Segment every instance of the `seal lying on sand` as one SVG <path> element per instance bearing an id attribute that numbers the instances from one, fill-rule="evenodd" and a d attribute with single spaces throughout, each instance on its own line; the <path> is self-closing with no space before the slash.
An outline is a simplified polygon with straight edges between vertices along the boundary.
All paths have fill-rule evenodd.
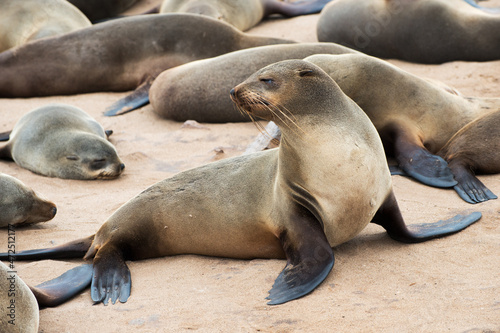
<path id="1" fill-rule="evenodd" d="M 500 15 L 492 14 L 482 8 L 475 8 L 463 0 L 356 0 L 335 0 L 328 4 L 321 13 L 317 26 L 318 40 L 324 42 L 335 42 L 374 56 L 384 58 L 393 58 L 422 63 L 440 63 L 458 60 L 469 61 L 486 61 L 500 59 Z"/>
<path id="2" fill-rule="evenodd" d="M 57 211 L 55 204 L 40 197 L 30 188 L 17 179 L 4 173 L 0 173 L 0 227 L 7 227 L 8 225 L 29 224 L 47 221 L 53 218 Z"/>
<path id="3" fill-rule="evenodd" d="M 160 13 L 181 12 L 205 15 L 227 22 L 240 30 L 245 31 L 256 25 L 264 18 L 274 14 L 279 14 L 288 17 L 319 13 L 330 0 L 307 0 L 296 3 L 292 2 L 291 3 L 277 0 L 206 0 L 202 1 L 198 0 L 164 0 L 160 8 Z"/>
<path id="4" fill-rule="evenodd" d="M 477 213 L 428 224 L 405 226 L 392 189 L 391 179 L 380 138 L 366 114 L 344 94 L 331 78 L 317 66 L 301 60 L 290 60 L 274 64 L 259 71 L 231 91 L 232 98 L 240 109 L 252 116 L 273 120 L 282 128 L 282 143 L 280 148 L 222 160 L 184 172 L 153 185 L 122 206 L 106 221 L 95 235 L 51 249 L 26 251 L 16 254 L 17 260 L 84 256 L 93 260 L 91 296 L 95 302 L 126 302 L 131 292 L 131 276 L 125 261 L 187 253 L 234 258 L 287 258 L 287 264 L 270 291 L 269 304 L 280 304 L 308 294 L 326 278 L 335 263 L 332 247 L 353 238 L 371 221 L 384 227 L 392 238 L 405 242 L 419 242 L 457 232 L 479 219 L 481 214 Z"/>
<path id="5" fill-rule="evenodd" d="M 111 132 L 105 132 L 100 124 L 81 109 L 66 104 L 52 104 L 33 110 L 21 117 L 10 134 L 8 143 L 0 148 L 0 157 L 14 160 L 19 166 L 45 176 L 74 179 L 108 179 L 118 177 L 125 167 L 118 156 L 116 150 L 112 144 L 107 141 L 107 136 Z"/>
<path id="6" fill-rule="evenodd" d="M 147 96 L 148 91 L 143 91 L 144 95 L 130 95 L 109 107 L 105 114 L 111 116 L 128 112 L 140 105 L 140 101 L 151 101 L 154 111 L 162 117 L 178 121 L 184 121 L 192 119 L 201 122 L 231 122 L 250 121 L 249 117 L 236 111 L 227 93 L 230 89 L 263 67 L 276 62 L 289 59 L 300 59 L 316 53 L 341 54 L 358 52 L 333 43 L 302 43 L 289 45 L 272 45 L 237 51 L 212 58 L 193 62 L 179 66 L 163 72 L 155 79 Z M 192 98 L 194 91 L 197 98 Z"/>
<path id="7" fill-rule="evenodd" d="M 70 4 L 65 0 L 30 0 L 16 1 L 2 0 L 0 3 L 0 52 L 26 43 L 35 40 L 47 37 L 60 35 L 91 26 L 91 22 L 77 8 Z"/>
<path id="8" fill-rule="evenodd" d="M 124 18 L 102 23 L 61 36 L 37 41 L 0 53 L 0 67 L 2 71 L 0 78 L 0 97 L 25 97 L 76 94 L 100 91 L 120 91 L 133 90 L 166 69 L 199 59 L 207 58 L 250 47 L 273 44 L 295 43 L 287 40 L 248 35 L 225 23 L 204 16 L 188 14 L 158 14 Z"/>

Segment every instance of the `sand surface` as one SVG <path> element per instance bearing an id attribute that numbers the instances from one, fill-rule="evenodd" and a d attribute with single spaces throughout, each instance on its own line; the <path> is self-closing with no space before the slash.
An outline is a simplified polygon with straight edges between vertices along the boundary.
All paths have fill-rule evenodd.
<path id="1" fill-rule="evenodd" d="M 170 332 L 189 331 L 212 332 L 500 332 L 500 202 L 496 200 L 477 205 L 470 205 L 461 200 L 454 191 L 431 188 L 399 176 L 393 176 L 394 189 L 407 224 L 434 221 L 464 212 L 481 211 L 484 218 L 464 231 L 453 236 L 415 245 L 401 244 L 390 239 L 381 227 L 370 225 L 352 241 L 335 248 L 336 264 L 326 280 L 311 294 L 301 299 L 278 306 L 267 306 L 265 298 L 275 279 L 286 263 L 282 260 L 234 260 L 186 255 L 133 262 L 129 262 L 133 283 L 132 294 L 127 303 L 108 306 L 92 305 L 89 289 L 60 307 L 40 310 L 40 332 Z M 119 206 L 150 185 L 183 170 L 241 153 L 259 132 L 252 123 L 203 124 L 198 128 L 158 118 L 149 105 L 127 115 L 111 118 L 103 117 L 102 111 L 126 93 L 94 93 L 85 95 L 19 99 L 0 99 L 0 132 L 10 130 L 21 116 L 34 108 L 53 102 L 67 103 L 82 108 L 98 120 L 105 128 L 114 130 L 111 140 L 126 165 L 125 173 L 114 181 L 78 181 L 49 178 L 36 175 L 10 162 L 0 161 L 0 171 L 15 176 L 58 205 L 58 214 L 52 221 L 16 231 L 16 250 L 53 246 L 92 234 Z M 423 65 L 390 61 L 411 73 L 440 80 L 460 90 L 465 96 L 499 97 L 500 61 L 480 63 L 455 62 L 438 65 Z M 290 19 L 271 19 L 252 29 L 250 33 L 316 42 L 315 27 L 318 14 Z M 79 264 L 79 260 L 46 260 L 38 262 L 16 262 L 16 270 L 28 284 L 34 285 L 50 279 Z M 479 177 L 495 194 L 500 194 L 500 175 Z M 7 231 L 0 229 L 0 251 L 6 251 Z M 500 0 L 488 2 L 500 6 Z"/>

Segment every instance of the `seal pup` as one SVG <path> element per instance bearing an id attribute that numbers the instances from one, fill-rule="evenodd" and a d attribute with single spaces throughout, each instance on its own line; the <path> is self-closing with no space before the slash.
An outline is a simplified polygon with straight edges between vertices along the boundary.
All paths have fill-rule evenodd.
<path id="1" fill-rule="evenodd" d="M 24 168 L 41 175 L 69 179 L 110 179 L 118 177 L 122 172 L 125 166 L 118 156 L 115 147 L 106 139 L 110 132 L 105 132 L 100 124 L 81 109 L 65 104 L 51 104 L 32 110 L 23 116 L 15 125 L 6 144 L 0 148 L 0 158 L 12 159 L 15 163 Z"/>
<path id="2" fill-rule="evenodd" d="M 123 18 L 99 24 L 57 37 L 40 40 L 0 53 L 0 67 L 2 71 L 0 78 L 0 97 L 26 97 L 77 94 L 101 91 L 123 91 L 132 90 L 166 69 L 192 61 L 215 56 L 242 49 L 263 45 L 290 43 L 295 42 L 282 39 L 253 36 L 246 34 L 227 24 L 208 17 L 190 14 L 158 14 Z"/>
<path id="3" fill-rule="evenodd" d="M 91 22 L 74 6 L 69 3 L 65 0 L 26 0 L 20 1 L 0 0 L 0 52 L 38 39 L 60 35 L 91 26 Z"/>
<path id="4" fill-rule="evenodd" d="M 6 227 L 9 225 L 14 225 L 29 224 L 47 221 L 52 219 L 55 215 L 57 211 L 55 204 L 40 197 L 34 191 L 19 180 L 9 175 L 0 172 L 0 223 L 0 227 Z"/>
<path id="5" fill-rule="evenodd" d="M 230 92 L 239 109 L 251 115 L 275 121 L 282 129 L 282 143 L 279 148 L 222 160 L 183 172 L 153 185 L 123 205 L 106 221 L 95 235 L 53 248 L 21 252 L 14 255 L 17 260 L 84 256 L 93 261 L 91 296 L 95 302 L 126 302 L 131 292 L 131 275 L 125 261 L 188 253 L 233 258 L 287 258 L 287 264 L 276 280 L 269 294 L 269 304 L 279 304 L 304 296 L 314 289 L 326 278 L 335 263 L 332 247 L 353 238 L 371 221 L 384 227 L 392 238 L 408 243 L 419 242 L 457 232 L 479 219 L 481 214 L 459 215 L 449 220 L 406 227 L 393 194 L 390 175 L 379 135 L 367 116 L 352 100 L 348 98 L 325 72 L 313 64 L 300 60 L 289 60 L 273 64 L 257 72 Z"/>
<path id="6" fill-rule="evenodd" d="M 317 37 L 320 42 L 333 42 L 353 48 L 367 54 L 382 58 L 395 58 L 413 62 L 433 64 L 459 60 L 468 61 L 487 61 L 500 59 L 500 16 L 488 12 L 472 6 L 464 0 L 361 0 L 357 1 L 343 0 L 335 0 L 328 4 L 321 13 L 317 25 Z"/>
<path id="7" fill-rule="evenodd" d="M 149 98 L 155 113 L 164 118 L 179 121 L 185 121 L 191 119 L 201 122 L 238 122 L 251 120 L 248 116 L 237 111 L 227 93 L 233 87 L 247 78 L 252 74 L 263 67 L 276 62 L 289 59 L 302 59 L 310 55 L 318 53 L 341 54 L 358 52 L 333 43 L 302 43 L 290 45 L 273 45 L 238 51 L 212 58 L 193 62 L 164 71 L 154 80 L 149 93 Z M 197 98 L 192 98 L 194 91 Z"/>
<path id="8" fill-rule="evenodd" d="M 204 15 L 227 22 L 242 31 L 245 31 L 258 24 L 264 18 L 274 14 L 280 14 L 286 17 L 291 17 L 310 14 L 319 13 L 330 0 L 306 0 L 295 3 L 276 0 L 175 0 L 164 0 L 160 8 L 160 13 L 169 13 L 173 12 L 182 13 L 190 13 Z"/>

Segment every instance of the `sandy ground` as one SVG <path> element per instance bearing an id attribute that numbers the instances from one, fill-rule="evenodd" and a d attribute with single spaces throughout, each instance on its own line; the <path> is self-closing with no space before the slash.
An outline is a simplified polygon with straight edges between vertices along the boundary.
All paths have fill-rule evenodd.
<path id="1" fill-rule="evenodd" d="M 496 200 L 477 205 L 468 205 L 452 191 L 431 188 L 399 176 L 394 176 L 394 187 L 402 212 L 408 224 L 434 221 L 464 212 L 481 211 L 484 218 L 464 231 L 450 237 L 415 245 L 401 244 L 390 239 L 380 227 L 371 224 L 353 240 L 334 249 L 336 257 L 335 267 L 325 281 L 311 294 L 301 299 L 278 306 L 266 306 L 267 292 L 285 264 L 284 260 L 233 260 L 187 255 L 129 263 L 133 281 L 132 295 L 127 303 L 108 306 L 92 305 L 89 289 L 60 307 L 40 310 L 40 332 L 173 332 L 193 330 L 209 332 L 500 332 L 500 202 Z M 114 133 L 111 138 L 127 168 L 119 179 L 108 181 L 76 181 L 41 177 L 21 168 L 12 162 L 0 161 L 0 171 L 15 176 L 58 205 L 58 214 L 52 221 L 16 231 L 16 250 L 51 246 L 92 234 L 123 203 L 150 185 L 183 170 L 241 153 L 259 132 L 253 124 L 203 124 L 201 129 L 158 118 L 148 106 L 125 116 L 110 118 L 102 116 L 103 110 L 126 93 L 96 93 L 74 96 L 19 99 L 0 99 L 0 132 L 9 130 L 22 115 L 32 109 L 53 102 L 68 103 L 84 109 Z M 390 61 L 415 74 L 440 80 L 459 89 L 464 95 L 492 97 L 499 96 L 500 61 L 481 63 L 456 62 L 430 66 Z M 315 42 L 315 25 L 318 15 L 297 18 L 267 20 L 250 33 Z M 80 260 L 58 261 L 46 260 L 39 262 L 16 262 L 18 273 L 29 284 L 37 284 L 52 278 L 79 264 Z M 500 175 L 479 177 L 495 194 L 500 194 Z M 0 250 L 6 250 L 7 233 L 0 229 Z"/>

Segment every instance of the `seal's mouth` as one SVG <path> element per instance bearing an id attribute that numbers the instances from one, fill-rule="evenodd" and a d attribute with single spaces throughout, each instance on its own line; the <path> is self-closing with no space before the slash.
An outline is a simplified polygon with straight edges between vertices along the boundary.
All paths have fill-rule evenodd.
<path id="1" fill-rule="evenodd" d="M 256 107 L 264 106 L 265 107 L 269 107 L 270 103 L 263 97 L 256 93 L 248 91 L 241 92 L 240 90 L 232 89 L 230 93 L 231 100 L 234 102 L 238 109 L 247 113 L 252 113 L 252 110 Z"/>
<path id="2" fill-rule="evenodd" d="M 114 170 L 109 168 L 103 170 L 97 175 L 96 179 L 105 180 L 115 179 L 116 178 L 121 175 L 125 167 L 126 166 L 122 163 L 118 165 Z"/>

